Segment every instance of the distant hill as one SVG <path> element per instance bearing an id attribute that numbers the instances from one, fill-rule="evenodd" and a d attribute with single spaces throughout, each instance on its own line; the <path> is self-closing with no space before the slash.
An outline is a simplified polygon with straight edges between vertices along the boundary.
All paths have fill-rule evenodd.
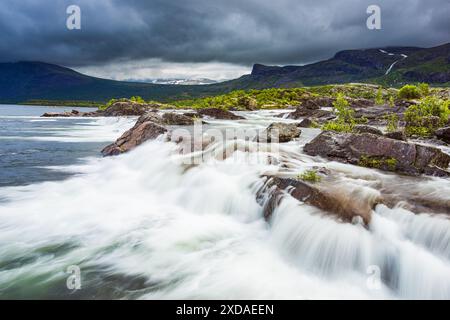
<path id="1" fill-rule="evenodd" d="M 438 85 L 450 83 L 450 43 L 432 48 L 400 47 L 393 47 L 359 50 L 347 50 L 339 52 L 331 59 L 303 66 L 293 66 L 277 67 L 254 64 L 251 75 L 246 79 L 253 86 L 272 86 L 276 87 L 297 86 L 306 86 L 354 82 L 371 82 L 395 86 L 411 82 L 426 82 Z"/>
<path id="2" fill-rule="evenodd" d="M 117 81 L 88 76 L 68 68 L 41 62 L 28 62 L 0 63 L 0 103 L 18 103 L 33 100 L 60 100 L 104 102 L 112 98 L 129 97 L 137 94 L 147 100 L 157 100 L 164 101 L 184 99 L 220 94 L 239 89 L 258 89 L 274 87 L 292 87 L 354 82 L 366 82 L 397 86 L 412 82 L 427 82 L 432 84 L 449 86 L 450 82 L 450 43 L 432 48 L 400 47 L 393 47 L 357 50 L 347 50 L 338 52 L 330 59 L 302 66 L 288 66 L 280 67 L 255 64 L 250 75 L 245 75 L 237 79 L 206 85 L 180 85 Z"/>

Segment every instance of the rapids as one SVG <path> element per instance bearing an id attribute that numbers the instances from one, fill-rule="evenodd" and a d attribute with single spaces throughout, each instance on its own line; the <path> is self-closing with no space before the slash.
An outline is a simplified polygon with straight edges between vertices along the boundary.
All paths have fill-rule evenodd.
<path id="1" fill-rule="evenodd" d="M 196 299 L 401 299 L 405 298 L 450 299 L 450 227 L 449 212 L 412 213 L 405 204 L 416 193 L 444 203 L 450 202 L 450 181 L 442 178 L 412 178 L 325 160 L 302 154 L 302 146 L 319 133 L 318 129 L 302 129 L 301 139 L 279 145 L 277 152 L 255 147 L 258 143 L 245 141 L 249 147 L 243 151 L 238 149 L 225 159 L 219 160 L 213 156 L 194 166 L 186 166 L 176 144 L 159 139 L 147 142 L 129 153 L 110 158 L 86 157 L 79 163 L 48 167 L 52 171 L 71 173 L 64 180 L 0 187 L 0 298 L 63 298 Z M 263 183 L 261 175 L 269 173 L 281 173 L 294 176 L 312 166 L 325 167 L 333 172 L 334 181 L 331 187 L 357 191 L 360 202 L 385 193 L 393 194 L 397 202 L 392 208 L 379 204 L 372 213 L 370 225 L 344 223 L 314 207 L 299 202 L 287 194 L 276 209 L 270 221 L 264 220 L 262 207 L 256 200 L 256 195 Z M 36 136 L 27 139 L 73 142 L 87 139 L 111 141 L 132 124 L 134 119 L 122 120 L 99 118 L 89 125 L 83 124 L 62 128 L 61 118 L 48 123 L 56 134 L 50 137 Z M 274 117 L 282 111 L 259 111 L 242 113 L 248 119 L 238 121 L 210 120 L 209 128 L 264 128 L 273 121 L 293 121 Z M 74 265 L 80 268 L 81 290 L 70 290 L 66 288 L 67 268 Z M 204 154 L 219 154 L 230 145 L 220 141 L 204 150 Z"/>

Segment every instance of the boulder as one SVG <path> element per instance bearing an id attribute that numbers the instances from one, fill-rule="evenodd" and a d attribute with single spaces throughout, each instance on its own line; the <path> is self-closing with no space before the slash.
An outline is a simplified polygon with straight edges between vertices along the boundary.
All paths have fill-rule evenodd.
<path id="1" fill-rule="evenodd" d="M 448 127 L 441 128 L 435 131 L 435 134 L 437 138 L 447 143 L 450 143 L 450 126 Z"/>
<path id="2" fill-rule="evenodd" d="M 102 116 L 110 117 L 111 116 L 138 116 L 142 115 L 148 111 L 157 110 L 163 106 L 162 104 L 156 103 L 140 103 L 125 99 L 115 102 L 105 110 L 101 111 Z M 164 105 L 166 107 L 168 105 Z"/>
<path id="3" fill-rule="evenodd" d="M 346 222 L 352 222 L 356 217 L 361 217 L 365 224 L 369 224 L 371 217 L 371 212 L 375 205 L 382 201 L 376 198 L 366 199 L 362 199 L 362 201 L 354 201 L 361 198 L 350 193 L 343 192 L 343 189 L 335 190 L 327 189 L 322 186 L 301 181 L 296 179 L 271 176 L 266 176 L 267 181 L 258 193 L 257 199 L 263 206 L 264 217 L 269 220 L 273 212 L 282 200 L 284 195 L 288 193 L 296 199 L 307 204 L 318 208 L 341 219 Z"/>
<path id="4" fill-rule="evenodd" d="M 327 97 L 322 97 L 312 98 L 310 97 L 306 99 L 302 99 L 300 107 L 311 110 L 318 110 L 323 107 L 325 107 L 329 108 L 333 107 L 333 103 L 336 99 Z"/>
<path id="5" fill-rule="evenodd" d="M 162 121 L 167 125 L 193 125 L 194 123 L 194 119 L 185 115 L 171 112 L 169 113 L 164 113 L 162 116 Z"/>
<path id="6" fill-rule="evenodd" d="M 315 109 L 307 108 L 303 106 L 298 106 L 295 111 L 289 113 L 288 118 L 293 119 L 298 119 L 307 117 L 316 118 L 325 118 L 330 119 L 335 117 L 335 115 L 331 111 L 319 109 Z"/>
<path id="7" fill-rule="evenodd" d="M 135 124 L 132 128 L 127 131 L 118 139 L 113 143 L 105 147 L 101 152 L 103 156 L 111 156 L 120 154 L 128 151 L 133 149 L 137 146 L 148 140 L 157 138 L 158 136 L 167 132 L 167 129 L 160 125 L 152 121 L 148 121 L 148 117 L 146 122 L 145 119 L 142 119 Z"/>
<path id="8" fill-rule="evenodd" d="M 377 135 L 383 135 L 382 131 L 374 127 L 365 125 L 356 125 L 353 129 L 354 132 L 359 133 L 369 133 Z"/>
<path id="9" fill-rule="evenodd" d="M 229 111 L 223 109 L 217 108 L 204 108 L 206 109 L 202 109 L 198 110 L 198 114 L 202 116 L 206 116 L 217 119 L 230 120 L 237 120 L 246 119 L 243 117 L 235 114 Z"/>
<path id="10" fill-rule="evenodd" d="M 391 132 L 389 132 L 383 135 L 386 137 L 392 139 L 404 141 L 407 141 L 407 138 L 405 132 L 401 130 L 397 131 Z"/>
<path id="11" fill-rule="evenodd" d="M 301 129 L 297 125 L 292 123 L 293 124 L 275 122 L 271 124 L 262 132 L 256 137 L 256 141 L 261 142 L 270 142 L 273 140 L 277 140 L 276 137 L 278 137 L 278 142 L 282 143 L 284 142 L 288 142 L 295 138 L 299 137 L 301 133 Z"/>
<path id="12" fill-rule="evenodd" d="M 306 118 L 301 121 L 301 122 L 297 124 L 298 127 L 307 128 L 311 127 L 313 125 L 313 121 L 311 119 L 307 118 Z"/>
<path id="13" fill-rule="evenodd" d="M 341 162 L 380 169 L 382 170 L 393 171 L 409 175 L 415 175 L 424 174 L 442 176 L 449 176 L 448 166 L 450 161 L 450 156 L 437 148 L 392 139 L 372 134 L 334 133 L 336 132 L 324 131 L 309 143 L 305 145 L 304 150 L 308 155 L 317 156 L 321 156 Z"/>

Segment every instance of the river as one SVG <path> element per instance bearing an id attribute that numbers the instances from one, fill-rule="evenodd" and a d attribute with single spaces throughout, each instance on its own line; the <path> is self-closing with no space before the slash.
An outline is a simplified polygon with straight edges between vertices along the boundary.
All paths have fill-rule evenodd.
<path id="1" fill-rule="evenodd" d="M 448 179 L 425 177 L 413 178 L 329 161 L 305 155 L 301 147 L 319 133 L 319 129 L 303 129 L 299 140 L 281 144 L 276 152 L 253 148 L 257 143 L 250 142 L 250 147 L 235 151 L 223 161 L 211 156 L 195 166 L 186 166 L 176 144 L 159 139 L 147 142 L 130 152 L 117 157 L 101 158 L 100 150 L 133 125 L 135 118 L 38 118 L 48 107 L 0 106 L 0 298 L 77 299 L 397 299 L 409 298 L 450 299 L 450 221 L 447 212 L 412 213 L 404 203 L 415 197 L 425 197 L 431 201 L 450 204 L 450 183 Z M 380 204 L 376 206 L 369 225 L 345 223 L 288 195 L 275 210 L 270 221 L 266 221 L 256 195 L 263 183 L 260 175 L 277 172 L 293 176 L 313 166 L 325 167 L 337 177 L 330 187 L 351 195 L 350 201 L 369 201 L 383 193 L 390 193 L 397 203 L 392 209 Z M 283 111 L 239 112 L 248 119 L 238 121 L 210 120 L 208 128 L 264 128 L 273 121 L 288 121 L 275 116 Z M 228 147 L 229 141 L 219 141 L 202 153 L 218 154 Z M 73 276 L 72 270 L 77 270 L 78 288 L 70 287 L 68 279 Z"/>

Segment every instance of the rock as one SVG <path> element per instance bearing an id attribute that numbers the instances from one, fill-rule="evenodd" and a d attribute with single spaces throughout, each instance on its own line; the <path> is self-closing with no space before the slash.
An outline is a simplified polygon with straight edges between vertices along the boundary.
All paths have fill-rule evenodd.
<path id="1" fill-rule="evenodd" d="M 392 139 L 403 141 L 407 141 L 407 139 L 406 135 L 404 131 L 396 131 L 392 132 L 389 132 L 383 135 L 386 137 Z"/>
<path id="2" fill-rule="evenodd" d="M 168 131 L 167 129 L 158 124 L 151 121 L 147 121 L 141 120 L 136 123 L 132 128 L 127 131 L 118 139 L 113 143 L 105 147 L 101 152 L 103 156 L 111 156 L 120 154 L 128 151 L 133 149 L 137 146 L 148 140 L 157 138 L 160 135 Z"/>
<path id="3" fill-rule="evenodd" d="M 301 129 L 295 124 L 291 124 L 283 123 L 276 122 L 271 124 L 261 133 L 256 137 L 256 141 L 261 142 L 270 142 L 273 140 L 277 141 L 276 137 L 278 137 L 278 142 L 282 143 L 290 141 L 295 138 L 299 137 L 301 133 Z"/>
<path id="4" fill-rule="evenodd" d="M 358 99 L 352 98 L 346 98 L 349 103 L 349 107 L 354 108 L 365 108 L 372 107 L 375 105 L 373 100 L 361 98 L 356 98 Z"/>
<path id="5" fill-rule="evenodd" d="M 138 116 L 142 115 L 147 112 L 160 109 L 162 106 L 167 107 L 169 106 L 165 105 L 156 103 L 140 103 L 126 99 L 115 102 L 105 110 L 101 112 L 102 116 L 110 117 L 111 116 Z"/>
<path id="6" fill-rule="evenodd" d="M 204 109 L 199 109 L 198 114 L 202 116 L 206 116 L 217 119 L 230 120 L 237 120 L 246 119 L 243 117 L 235 114 L 229 111 L 223 109 L 217 108 L 208 108 Z"/>
<path id="7" fill-rule="evenodd" d="M 53 112 L 44 113 L 41 117 L 76 117 L 83 116 L 87 113 L 82 113 L 77 110 L 72 110 L 69 112 L 65 112 L 61 113 Z M 90 113 L 91 115 L 91 112 Z"/>
<path id="8" fill-rule="evenodd" d="M 309 143 L 305 145 L 304 150 L 308 155 L 316 156 L 318 155 L 341 162 L 370 167 L 389 171 L 393 171 L 409 175 L 416 175 L 423 174 L 441 176 L 449 176 L 448 166 L 450 161 L 450 155 L 445 154 L 439 149 L 433 147 L 410 143 L 405 142 L 367 133 L 362 134 L 344 133 L 338 133 L 326 131 L 320 134 Z"/>
<path id="9" fill-rule="evenodd" d="M 301 121 L 301 122 L 296 125 L 299 127 L 308 128 L 312 126 L 313 125 L 313 121 L 311 119 L 307 118 L 306 118 Z"/>
<path id="10" fill-rule="evenodd" d="M 103 115 L 108 117 L 111 116 L 139 116 L 143 114 L 151 109 L 148 105 L 131 101 L 119 101 L 114 103 L 105 110 L 103 111 Z"/>
<path id="11" fill-rule="evenodd" d="M 293 119 L 298 119 L 306 117 L 319 118 L 335 118 L 334 114 L 330 111 L 319 109 L 313 109 L 307 108 L 303 106 L 299 106 L 294 112 L 289 113 L 288 118 Z"/>
<path id="12" fill-rule="evenodd" d="M 435 133 L 436 137 L 443 141 L 447 143 L 450 143 L 450 126 L 448 127 L 441 128 L 435 131 Z"/>
<path id="13" fill-rule="evenodd" d="M 382 131 L 374 127 L 365 125 L 356 125 L 353 130 L 354 132 L 359 133 L 369 133 L 377 135 L 383 135 Z"/>
<path id="14" fill-rule="evenodd" d="M 171 112 L 169 113 L 164 113 L 162 116 L 162 121 L 167 125 L 193 125 L 194 123 L 194 119 L 185 115 Z"/>
<path id="15" fill-rule="evenodd" d="M 297 200 L 316 207 L 338 217 L 344 221 L 351 222 L 358 217 L 362 218 L 365 224 L 369 224 L 371 217 L 371 212 L 375 205 L 382 201 L 376 198 L 366 199 L 362 201 L 354 201 L 360 197 L 354 195 L 351 190 L 348 194 L 341 188 L 338 190 L 328 190 L 322 186 L 308 183 L 296 179 L 266 176 L 268 180 L 258 193 L 257 199 L 264 207 L 263 211 L 266 219 L 269 220 L 273 212 L 282 200 L 284 195 L 288 193 Z"/>
<path id="16" fill-rule="evenodd" d="M 318 110 L 323 107 L 325 107 L 329 108 L 333 107 L 333 102 L 336 100 L 333 98 L 323 97 L 320 97 L 316 98 L 312 98 L 302 99 L 300 107 L 301 107 L 305 109 L 312 110 Z"/>

